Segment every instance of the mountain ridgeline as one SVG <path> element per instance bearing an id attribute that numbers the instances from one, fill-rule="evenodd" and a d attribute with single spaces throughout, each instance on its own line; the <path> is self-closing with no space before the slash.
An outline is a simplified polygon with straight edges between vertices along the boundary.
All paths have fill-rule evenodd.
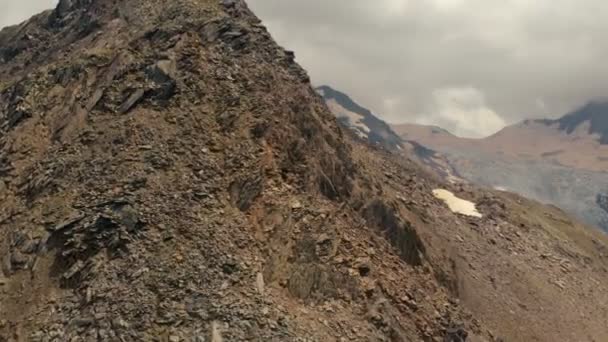
<path id="1" fill-rule="evenodd" d="M 434 173 L 451 182 L 467 181 L 492 188 L 513 191 L 540 201 L 556 205 L 594 226 L 608 231 L 608 211 L 601 200 L 608 192 L 608 178 L 603 167 L 608 166 L 608 146 L 604 144 L 608 131 L 608 104 L 591 103 L 557 120 L 530 120 L 506 128 L 492 136 L 481 140 L 460 138 L 439 127 L 410 124 L 389 126 L 370 111 L 355 102 L 347 95 L 328 86 L 316 88 L 342 125 L 374 145 L 379 145 L 394 152 L 407 151 L 409 156 L 427 167 Z"/>
<path id="2" fill-rule="evenodd" d="M 295 54 L 278 46 L 261 22 L 242 0 L 61 0 L 58 5 L 0 33 L 0 341 L 62 341 L 294 341 L 433 341 L 456 342 L 539 341 L 608 341 L 608 238 L 569 218 L 563 211 L 511 194 L 443 181 L 407 158 L 410 149 L 388 126 L 333 92 L 327 105 L 311 85 L 307 72 L 295 62 Z M 437 190 L 474 208 L 475 216 L 463 214 L 435 195 Z M 420 143 L 410 150 L 431 159 L 438 155 Z M 350 118 L 344 129 L 327 106 Z M 605 197 L 593 198 L 605 206 Z"/>
<path id="3" fill-rule="evenodd" d="M 516 192 L 530 198 L 555 205 L 590 224 L 608 231 L 608 212 L 603 200 L 608 192 L 608 104 L 600 102 L 592 102 L 556 120 L 528 120 L 505 128 L 492 136 L 482 139 L 465 139 L 428 127 L 416 125 L 396 125 L 392 127 L 402 138 L 416 141 L 437 151 L 444 156 L 459 175 L 471 182 L 488 187 Z"/>
<path id="4" fill-rule="evenodd" d="M 571 134 L 583 124 L 588 124 L 588 134 L 593 134 L 598 135 L 600 144 L 608 144 L 608 102 L 590 102 L 590 103 L 573 112 L 566 115 L 556 120 L 541 120 L 539 121 L 547 125 L 551 125 L 558 124 L 560 130 L 566 132 L 567 134 Z"/>
<path id="5" fill-rule="evenodd" d="M 347 95 L 328 86 L 324 85 L 315 89 L 323 98 L 328 107 L 337 118 L 339 123 L 349 131 L 353 133 L 359 138 L 373 146 L 376 146 L 400 155 L 406 155 L 414 160 L 435 174 L 451 182 L 462 180 L 456 171 L 443 156 L 436 151 L 415 141 L 400 136 L 394 132 L 390 125 L 380 119 L 368 109 L 358 104 Z"/>
<path id="6" fill-rule="evenodd" d="M 373 145 L 377 144 L 391 150 L 396 150 L 402 148 L 402 140 L 390 127 L 387 123 L 379 119 L 369 110 L 359 105 L 355 102 L 347 95 L 328 86 L 324 85 L 317 88 L 317 92 L 321 95 L 329 106 L 337 109 L 334 112 L 343 125 L 352 129 L 357 132 L 359 136 L 367 140 Z"/>

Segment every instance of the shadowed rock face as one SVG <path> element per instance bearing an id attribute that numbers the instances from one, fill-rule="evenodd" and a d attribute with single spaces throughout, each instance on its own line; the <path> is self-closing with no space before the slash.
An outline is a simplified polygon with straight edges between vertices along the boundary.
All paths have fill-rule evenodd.
<path id="1" fill-rule="evenodd" d="M 398 251 L 403 260 L 412 265 L 421 265 L 425 253 L 424 246 L 416 232 L 409 224 L 403 222 L 395 215 L 395 210 L 378 200 L 374 200 L 369 206 L 364 209 L 364 216 L 369 225 L 385 234 L 391 243 Z"/>
<path id="2" fill-rule="evenodd" d="M 591 102 L 583 107 L 557 120 L 545 120 L 545 124 L 550 124 L 559 123 L 559 129 L 570 134 L 576 130 L 581 124 L 588 122 L 589 124 L 589 134 L 596 134 L 600 136 L 600 144 L 608 144 L 608 102 Z"/>

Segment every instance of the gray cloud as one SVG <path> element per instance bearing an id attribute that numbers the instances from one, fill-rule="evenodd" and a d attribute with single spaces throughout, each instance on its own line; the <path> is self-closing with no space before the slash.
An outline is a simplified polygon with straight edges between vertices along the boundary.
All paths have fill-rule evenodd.
<path id="1" fill-rule="evenodd" d="M 264 21 L 279 43 L 295 51 L 299 62 L 308 69 L 315 83 L 332 85 L 346 92 L 390 122 L 415 122 L 440 125 L 460 135 L 475 136 L 492 133 L 503 126 L 527 118 L 558 117 L 589 100 L 608 96 L 608 42 L 604 36 L 608 29 L 608 2 L 597 0 L 505 0 L 332 0 L 249 0 L 250 6 Z"/>
<path id="2" fill-rule="evenodd" d="M 33 15 L 44 10 L 54 7 L 58 0 L 0 0 L 0 28 L 11 25 L 17 24 L 27 19 Z"/>
<path id="3" fill-rule="evenodd" d="M 350 0 L 248 0 L 250 6 L 265 22 L 279 43 L 295 51 L 299 62 L 307 68 L 316 84 L 328 84 L 346 92 L 390 122 L 416 122 L 440 125 L 458 134 L 472 136 L 489 134 L 507 124 L 527 118 L 557 117 L 589 100 L 608 95 L 608 41 L 603 37 L 608 30 L 608 2 L 600 0 Z M 0 26 L 15 24 L 42 10 L 53 7 L 57 0 L 0 0 Z"/>

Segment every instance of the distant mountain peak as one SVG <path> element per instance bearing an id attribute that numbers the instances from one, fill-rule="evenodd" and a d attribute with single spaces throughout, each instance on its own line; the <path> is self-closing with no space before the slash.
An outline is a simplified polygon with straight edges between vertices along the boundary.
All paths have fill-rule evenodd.
<path id="1" fill-rule="evenodd" d="M 346 109 L 364 116 L 375 116 L 370 110 L 359 105 L 346 94 L 335 89 L 327 85 L 323 85 L 317 88 L 317 90 L 326 100 L 334 99 L 339 103 Z"/>
<path id="2" fill-rule="evenodd" d="M 332 108 L 332 110 L 342 125 L 348 127 L 361 138 L 366 139 L 371 143 L 375 145 L 379 145 L 389 150 L 402 150 L 402 140 L 391 128 L 388 124 L 380 119 L 368 109 L 359 105 L 346 94 L 335 89 L 327 85 L 323 85 L 316 88 L 317 92 L 321 95 L 328 104 L 333 101 L 341 108 Z"/>
<path id="3" fill-rule="evenodd" d="M 439 126 L 433 125 L 434 126 L 430 126 L 431 130 L 432 133 L 437 134 L 441 134 L 454 135 L 449 131 Z"/>
<path id="4" fill-rule="evenodd" d="M 569 134 L 573 133 L 580 126 L 585 123 L 589 122 L 589 134 L 596 134 L 600 136 L 600 144 L 608 144 L 608 101 L 593 101 L 578 109 L 556 120 L 542 120 L 543 123 L 551 125 L 556 123 L 559 124 L 559 129 Z"/>

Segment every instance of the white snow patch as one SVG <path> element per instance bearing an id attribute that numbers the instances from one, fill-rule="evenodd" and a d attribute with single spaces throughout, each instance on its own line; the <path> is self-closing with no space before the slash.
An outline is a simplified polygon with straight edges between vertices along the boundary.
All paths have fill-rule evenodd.
<path id="1" fill-rule="evenodd" d="M 477 210 L 475 203 L 456 197 L 452 192 L 442 189 L 433 190 L 433 195 L 437 198 L 443 200 L 448 206 L 452 212 L 463 215 L 473 217 L 481 218 L 482 214 Z"/>
<path id="2" fill-rule="evenodd" d="M 338 118 L 343 117 L 348 118 L 348 120 L 352 128 L 357 129 L 365 133 L 369 133 L 371 131 L 369 127 L 361 121 L 365 118 L 364 117 L 355 113 L 346 110 L 340 111 L 337 116 L 340 117 Z"/>
<path id="3" fill-rule="evenodd" d="M 365 117 L 361 115 L 347 110 L 334 100 L 334 99 L 330 99 L 327 103 L 330 108 L 337 118 L 347 118 L 351 129 L 359 136 L 364 139 L 368 139 L 368 134 L 372 131 L 367 125 L 362 122 L 365 118 Z"/>

